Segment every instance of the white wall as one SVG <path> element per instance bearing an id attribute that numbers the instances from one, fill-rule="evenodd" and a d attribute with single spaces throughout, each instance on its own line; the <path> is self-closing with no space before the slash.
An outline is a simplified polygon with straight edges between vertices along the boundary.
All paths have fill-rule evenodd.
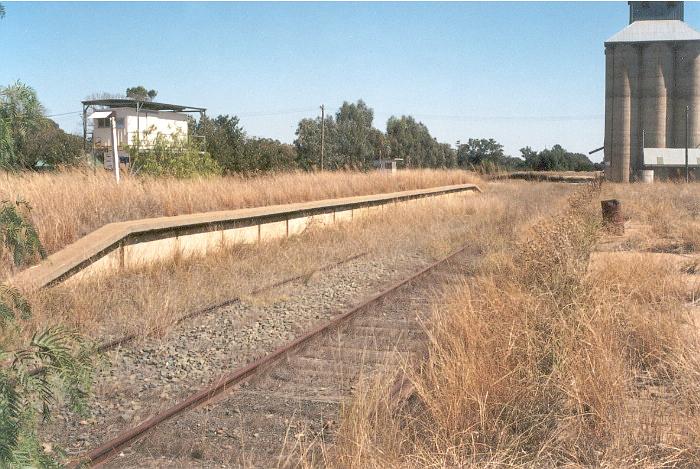
<path id="1" fill-rule="evenodd" d="M 142 145 L 147 146 L 153 143 L 158 134 L 168 137 L 176 135 L 186 138 L 188 134 L 187 118 L 186 114 L 181 113 L 140 110 L 138 117 L 135 108 L 115 108 L 116 118 L 124 118 L 124 129 L 117 129 L 117 140 L 119 150 L 125 150 L 127 145 L 134 144 L 136 135 L 140 135 Z M 104 148 L 111 156 L 111 128 L 98 128 L 96 121 L 93 133 L 96 148 Z"/>

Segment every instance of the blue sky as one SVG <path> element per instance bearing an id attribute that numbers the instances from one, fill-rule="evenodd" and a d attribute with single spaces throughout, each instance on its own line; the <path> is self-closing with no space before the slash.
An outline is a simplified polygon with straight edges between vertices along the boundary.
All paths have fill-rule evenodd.
<path id="1" fill-rule="evenodd" d="M 7 15 L 0 23 L 0 85 L 20 80 L 34 87 L 50 115 L 81 110 L 80 101 L 95 92 L 124 92 L 126 87 L 140 84 L 160 91 L 157 100 L 206 107 L 210 115 L 238 114 L 248 134 L 293 142 L 297 122 L 303 117 L 316 115 L 322 102 L 331 113 L 345 100 L 364 99 L 375 111 L 375 126 L 383 130 L 390 115 L 409 114 L 424 122 L 438 140 L 450 143 L 472 137 L 492 137 L 503 143 L 508 153 L 518 155 L 518 148 L 528 145 L 538 149 L 560 143 L 570 150 L 585 152 L 603 145 L 604 67 L 603 41 L 628 24 L 627 2 L 555 3 L 169 3 L 5 3 Z M 54 118 L 66 131 L 79 132 L 81 127 L 78 113 Z M 686 22 L 700 27 L 700 5 L 686 2 Z"/>

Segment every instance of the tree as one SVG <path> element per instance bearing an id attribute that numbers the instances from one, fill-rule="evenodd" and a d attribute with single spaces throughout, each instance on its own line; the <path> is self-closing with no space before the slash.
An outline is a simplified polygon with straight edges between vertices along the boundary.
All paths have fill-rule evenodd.
<path id="1" fill-rule="evenodd" d="M 502 163 L 505 159 L 505 155 L 503 150 L 503 146 L 493 139 L 478 139 L 470 138 L 467 143 L 459 146 L 457 154 L 459 165 L 464 167 L 469 166 L 478 166 L 485 163 L 498 164 Z"/>
<path id="2" fill-rule="evenodd" d="M 0 168 L 9 169 L 32 169 L 38 161 L 42 160 L 52 165 L 78 163 L 83 155 L 82 150 L 82 143 L 80 138 L 66 133 L 60 129 L 56 123 L 44 116 L 44 109 L 40 102 L 34 89 L 19 81 L 11 85 L 4 87 L 0 87 Z"/>
<path id="3" fill-rule="evenodd" d="M 97 92 L 86 96 L 84 100 L 88 101 L 93 100 L 119 99 L 126 99 L 127 97 L 126 95 L 121 93 L 116 93 L 106 92 Z"/>
<path id="4" fill-rule="evenodd" d="M 456 167 L 456 153 L 448 144 L 441 144 L 431 135 L 426 126 L 410 116 L 389 117 L 385 133 L 373 127 L 374 112 L 364 101 L 359 100 L 355 103 L 344 102 L 334 117 L 327 117 L 325 124 L 325 168 L 334 169 L 349 167 L 366 169 L 371 167 L 373 160 L 403 158 L 405 167 Z M 300 120 L 296 133 L 295 147 L 299 166 L 308 169 L 319 166 L 320 150 L 321 118 L 311 119 Z"/>
<path id="5" fill-rule="evenodd" d="M 246 140 L 243 147 L 244 159 L 250 162 L 250 166 L 256 170 L 263 171 L 277 170 L 286 169 L 286 170 L 293 169 L 296 165 L 296 153 L 293 145 L 284 144 L 276 140 L 265 138 L 251 138 Z"/>
<path id="6" fill-rule="evenodd" d="M 550 149 L 546 148 L 539 152 L 535 152 L 529 147 L 522 148 L 520 151 L 525 161 L 526 166 L 531 169 L 537 171 L 591 171 L 597 169 L 586 155 L 579 153 L 572 153 L 565 150 L 562 146 L 557 144 Z"/>
<path id="7" fill-rule="evenodd" d="M 333 136 L 335 141 L 335 150 L 340 158 L 329 161 L 328 169 L 336 169 L 342 167 L 348 167 L 360 169 L 366 169 L 370 167 L 374 158 L 374 149 L 371 142 L 371 138 L 373 130 L 372 124 L 373 120 L 373 110 L 366 105 L 361 99 L 355 103 L 344 102 L 336 114 L 336 122 L 337 130 Z"/>
<path id="8" fill-rule="evenodd" d="M 22 156 L 22 166 L 26 168 L 34 168 L 37 163 L 42 161 L 52 167 L 59 165 L 73 165 L 78 164 L 83 156 L 82 148 L 83 148 L 82 138 L 75 135 L 69 134 L 60 129 L 57 123 L 50 119 L 42 117 L 39 121 L 33 134 L 22 142 L 19 151 Z"/>
<path id="9" fill-rule="evenodd" d="M 133 87 L 126 89 L 126 96 L 132 99 L 142 101 L 151 101 L 157 96 L 158 92 L 154 89 L 148 90 L 142 85 L 140 85 Z"/>
<path id="10" fill-rule="evenodd" d="M 392 158 L 403 158 L 405 167 L 424 167 L 447 168 L 456 166 L 456 154 L 449 144 L 439 143 L 436 138 L 432 137 L 427 127 L 421 122 L 416 121 L 412 116 L 402 116 L 398 118 L 392 115 L 387 122 L 387 136 L 390 142 Z"/>
<path id="11" fill-rule="evenodd" d="M 453 168 L 458 166 L 457 152 L 448 144 L 445 143 L 441 145 L 444 156 L 444 168 Z"/>
<path id="12" fill-rule="evenodd" d="M 398 118 L 392 115 L 387 122 L 387 134 L 391 148 L 391 154 L 392 158 L 403 158 L 405 167 L 424 167 L 429 159 L 428 152 L 434 142 L 426 126 L 422 123 L 417 121 L 411 116 L 402 116 Z"/>
<path id="13" fill-rule="evenodd" d="M 204 116 L 197 122 L 191 121 L 190 132 L 194 135 L 200 135 L 204 137 L 206 142 L 206 150 L 225 172 L 237 172 L 255 170 L 251 162 L 247 161 L 243 151 L 246 135 L 237 116 L 220 115 L 213 119 Z"/>
<path id="14" fill-rule="evenodd" d="M 296 137 L 294 144 L 296 151 L 296 155 L 297 165 L 305 170 L 309 170 L 320 167 L 321 147 L 321 117 L 314 118 L 316 119 L 306 118 L 301 120 L 298 125 L 296 132 Z M 333 116 L 326 116 L 325 120 L 324 145 L 324 168 L 329 169 L 342 167 L 342 162 L 336 150 L 337 136 L 337 128 L 335 120 Z"/>
<path id="15" fill-rule="evenodd" d="M 535 166 L 538 156 L 538 152 L 534 151 L 531 147 L 527 146 L 528 147 L 521 148 L 520 151 L 521 155 L 525 162 L 525 166 L 531 169 Z"/>
<path id="16" fill-rule="evenodd" d="M 372 128 L 369 137 L 369 142 L 372 148 L 372 151 L 375 158 L 381 160 L 387 160 L 391 158 L 391 147 L 388 136 L 383 133 L 379 129 Z"/>
<path id="17" fill-rule="evenodd" d="M 24 166 L 23 155 L 18 151 L 38 128 L 43 117 L 44 110 L 38 99 L 35 90 L 23 83 L 18 81 L 14 84 L 0 88 L 0 167 L 7 168 L 15 168 L 19 166 Z"/>

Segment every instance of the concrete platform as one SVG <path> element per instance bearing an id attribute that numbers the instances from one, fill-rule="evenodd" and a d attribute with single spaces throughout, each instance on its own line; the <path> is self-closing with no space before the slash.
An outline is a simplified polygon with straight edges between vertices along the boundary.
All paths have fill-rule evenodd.
<path id="1" fill-rule="evenodd" d="M 107 224 L 50 256 L 37 266 L 30 267 L 10 279 L 11 284 L 25 291 L 39 289 L 62 281 L 79 273 L 79 277 L 155 261 L 161 261 L 176 256 L 207 255 L 231 243 L 252 243 L 299 234 L 310 224 L 325 225 L 342 222 L 351 222 L 355 217 L 364 216 L 390 208 L 391 204 L 408 202 L 424 198 L 451 198 L 481 192 L 478 186 L 471 184 L 462 184 L 433 188 L 300 203 L 137 220 Z"/>

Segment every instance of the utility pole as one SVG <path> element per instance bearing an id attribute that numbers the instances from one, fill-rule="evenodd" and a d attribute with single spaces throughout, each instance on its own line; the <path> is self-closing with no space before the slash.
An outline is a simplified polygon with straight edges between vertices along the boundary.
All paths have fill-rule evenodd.
<path id="1" fill-rule="evenodd" d="M 320 106 L 321 112 L 321 166 L 321 171 L 323 171 L 324 167 L 324 154 L 325 120 L 325 108 L 323 104 Z"/>
<path id="2" fill-rule="evenodd" d="M 110 117 L 112 136 L 113 165 L 114 173 L 117 184 L 121 183 L 120 182 L 120 160 L 118 152 L 117 130 L 116 127 L 116 119 L 114 111 Z"/>
<path id="3" fill-rule="evenodd" d="M 688 159 L 689 137 L 689 106 L 686 106 L 685 111 L 685 125 L 686 123 L 685 130 L 685 173 L 686 183 L 690 182 L 689 181 L 689 163 Z"/>

